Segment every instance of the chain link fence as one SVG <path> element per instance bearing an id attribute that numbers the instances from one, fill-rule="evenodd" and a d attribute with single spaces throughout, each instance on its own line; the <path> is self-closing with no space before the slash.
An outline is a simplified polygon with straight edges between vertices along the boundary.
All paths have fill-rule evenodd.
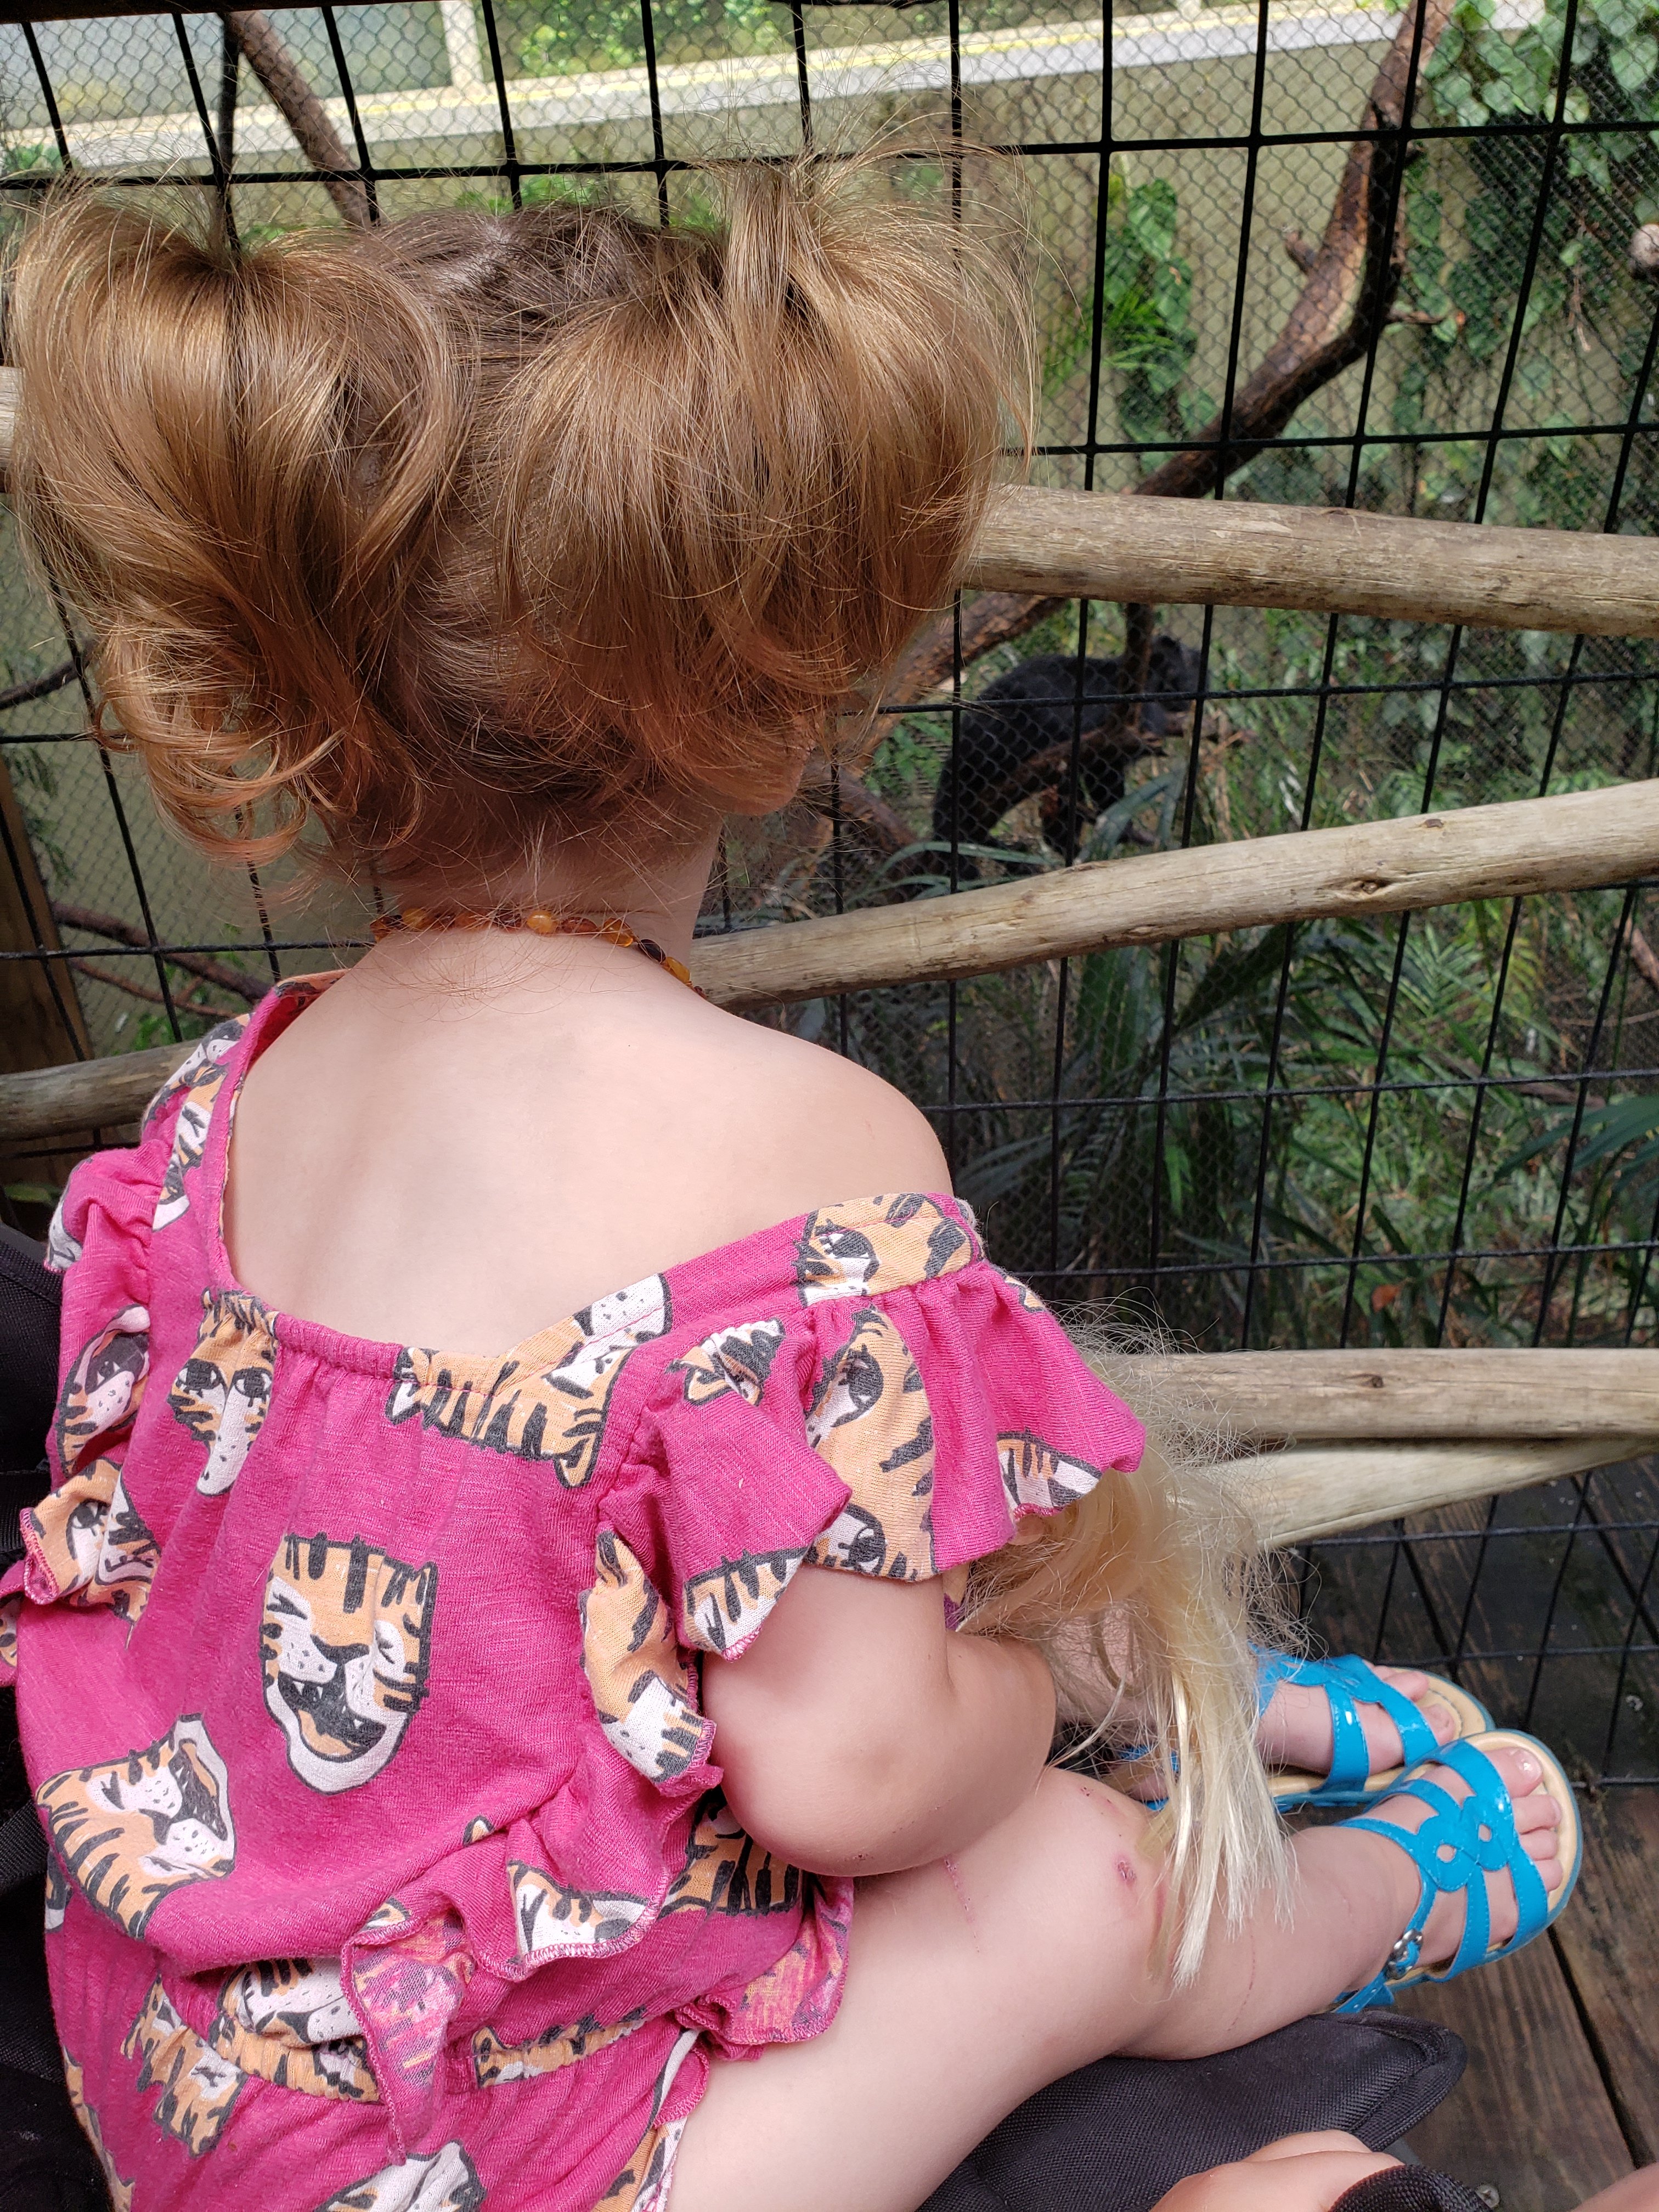
<path id="1" fill-rule="evenodd" d="M 973 192 L 978 158 L 950 145 L 1008 148 L 1024 164 L 1043 367 L 1036 481 L 1609 532 L 1651 532 L 1659 491 L 1652 374 L 1659 326 L 1659 0 L 1425 0 L 1407 15 L 1360 0 L 1276 0 L 1068 16 L 1066 0 L 930 0 L 913 7 L 701 0 L 398 0 L 228 15 L 144 13 L 0 26 L 0 213 L 9 224 L 66 168 L 140 194 L 180 181 L 219 200 L 242 239 L 317 222 L 383 221 L 438 201 L 492 208 L 610 195 L 649 216 L 697 213 L 702 159 L 844 148 L 913 118 L 940 134 L 935 154 L 892 159 L 894 192 Z M 930 1110 L 996 1255 L 1061 1304 L 1107 1303 L 1201 1346 L 1648 1343 L 1659 1305 L 1659 924 L 1642 882 L 1618 890 L 1285 928 L 822 1001 L 771 1018 L 880 1069 Z M 959 604 L 906 660 L 866 741 L 778 817 L 731 826 L 702 927 L 713 931 L 957 890 L 1085 860 L 1563 790 L 1659 772 L 1659 670 L 1648 645 L 1240 610 L 1132 610 L 985 595 Z M 96 693 L 73 632 L 9 536 L 0 542 L 0 1065 L 17 1068 L 191 1036 L 287 974 L 356 954 L 368 897 L 333 886 L 213 878 L 162 830 L 129 765 L 91 740 Z M 1645 1462 L 1312 1549 L 1299 1567 L 1316 1632 L 1398 1660 L 1452 1661 L 1504 1718 L 1527 1718 L 1569 1749 L 1585 1778 L 1659 1779 L 1656 1499 Z M 4 1162 L 5 1218 L 37 1233 L 72 1155 L 42 1152 Z"/>

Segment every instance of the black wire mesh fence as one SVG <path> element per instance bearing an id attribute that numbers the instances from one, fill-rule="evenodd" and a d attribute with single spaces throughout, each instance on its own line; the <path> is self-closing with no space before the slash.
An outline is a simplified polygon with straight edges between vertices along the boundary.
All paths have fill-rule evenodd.
<path id="1" fill-rule="evenodd" d="M 1659 325 L 1659 0 L 1276 0 L 1073 15 L 1066 0 L 929 0 L 910 7 L 714 0 L 392 0 L 386 4 L 0 23 L 0 215 L 12 224 L 65 167 L 141 193 L 180 179 L 222 201 L 243 240 L 317 222 L 374 222 L 438 201 L 489 208 L 611 194 L 648 216 L 697 212 L 700 159 L 856 143 L 877 126 L 926 118 L 941 143 L 890 165 L 895 192 L 973 192 L 976 169 L 949 141 L 1018 152 L 1030 207 L 1043 374 L 1036 481 L 1624 532 L 1651 531 L 1659 493 L 1652 374 Z M 1202 1346 L 1647 1343 L 1659 1308 L 1659 928 L 1642 882 L 1617 890 L 1285 928 L 818 1002 L 771 1018 L 875 1066 L 929 1109 L 997 1257 L 1061 1304 L 1114 1300 Z M 778 817 L 732 827 L 702 926 L 711 931 L 955 890 L 1089 860 L 1562 790 L 1659 770 L 1659 669 L 1646 645 L 1237 610 L 1129 610 L 981 594 L 936 624 L 902 669 L 867 740 Z M 369 909 L 349 890 L 214 879 L 161 830 L 128 765 L 90 738 L 95 693 L 76 640 L 9 538 L 0 544 L 0 1065 L 17 1068 L 186 1037 L 255 999 L 275 975 L 353 956 Z M 1586 1778 L 1659 1779 L 1659 1506 L 1644 1463 L 1315 1549 L 1301 1565 L 1316 1631 L 1394 1659 L 1454 1662 L 1497 1709 L 1562 1741 Z M 37 1233 L 73 1154 L 46 1150 L 4 1161 L 5 1218 Z"/>

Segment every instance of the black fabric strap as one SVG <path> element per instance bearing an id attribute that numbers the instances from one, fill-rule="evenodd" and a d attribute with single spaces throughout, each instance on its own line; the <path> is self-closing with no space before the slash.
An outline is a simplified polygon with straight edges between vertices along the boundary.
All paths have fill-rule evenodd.
<path id="1" fill-rule="evenodd" d="M 46 1870 L 47 1848 L 39 1814 L 32 1803 L 27 1803 L 13 1811 L 0 1825 L 0 1896 L 27 1881 L 38 1878 Z"/>
<path id="2" fill-rule="evenodd" d="M 1349 2190 L 1336 2202 L 1332 2212 L 1484 2212 L 1483 2200 L 1470 2187 L 1451 2177 L 1420 2167 L 1402 2166 L 1374 2175 Z"/>
<path id="3" fill-rule="evenodd" d="M 61 1279 L 45 1267 L 40 1248 L 0 1225 L 0 1468 L 19 1470 L 15 1480 L 20 1483 L 40 1460 L 53 1413 L 57 1384 Z M 32 1503 L 39 1489 L 19 1503 Z"/>
<path id="4" fill-rule="evenodd" d="M 921 2212 L 1149 2212 L 1169 2189 L 1190 2174 L 1244 2159 L 1279 2136 L 1311 2130 L 1341 2130 L 1380 2151 L 1409 2133 L 1455 2085 L 1465 2066 L 1465 2048 L 1451 2031 L 1389 2009 L 1309 2018 L 1238 2049 L 1188 2061 L 1107 2058 L 1052 2084 L 1012 2113 L 936 2191 Z M 1423 2203 L 1466 2212 L 1462 2198 L 1430 2199 Z M 1395 2200 L 1380 2199 L 1357 2212 L 1395 2212 Z M 1411 2212 L 1418 2199 L 1399 2198 L 1399 2212 Z"/>

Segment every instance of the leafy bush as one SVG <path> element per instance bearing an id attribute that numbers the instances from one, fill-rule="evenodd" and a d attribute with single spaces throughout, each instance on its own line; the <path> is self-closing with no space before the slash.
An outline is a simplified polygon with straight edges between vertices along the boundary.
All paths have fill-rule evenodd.
<path id="1" fill-rule="evenodd" d="M 561 74 L 638 66 L 646 59 L 646 44 L 640 0 L 578 0 L 578 4 L 559 4 L 525 37 L 519 51 L 519 67 L 527 74 Z M 788 14 L 769 0 L 655 0 L 651 13 L 659 59 L 700 58 L 711 52 L 765 52 L 788 45 Z"/>

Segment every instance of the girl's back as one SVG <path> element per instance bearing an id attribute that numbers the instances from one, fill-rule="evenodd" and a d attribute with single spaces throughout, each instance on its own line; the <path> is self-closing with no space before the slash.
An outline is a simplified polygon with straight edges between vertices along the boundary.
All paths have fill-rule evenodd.
<path id="1" fill-rule="evenodd" d="M 854 1064 L 773 1030 L 722 1017 L 653 963 L 589 941 L 467 933 L 399 939 L 338 987 L 258 1061 L 237 1109 L 227 1236 L 240 1277 L 276 1305 L 356 1334 L 497 1350 L 612 1289 L 823 1205 L 870 1191 L 947 1188 L 945 1166 L 927 1122 L 896 1093 Z M 652 915 L 652 936 L 680 939 L 675 917 Z"/>
<path id="2" fill-rule="evenodd" d="M 1138 1431 L 1083 1375 L 1054 1323 L 981 1255 L 971 1218 L 947 1197 L 912 1192 L 816 1207 L 750 1229 L 790 1186 L 777 1158 L 791 1104 L 866 1109 L 866 1127 L 817 1150 L 875 1156 L 862 1085 L 843 1079 L 813 1096 L 792 1054 L 726 1054 L 685 987 L 641 964 L 422 998 L 423 945 L 394 969 L 283 986 L 252 1016 L 215 1034 L 162 1092 L 135 1152 L 100 1156 L 76 1170 L 53 1240 L 65 1267 L 65 1376 L 53 1445 L 64 1479 L 29 1519 L 24 1738 L 59 1869 L 53 2000 L 74 2084 L 117 2180 L 170 2202 L 191 2160 L 234 2142 L 239 2186 L 292 2196 L 296 2157 L 350 2188 L 432 2159 L 432 2203 L 649 2203 L 713 2059 L 819 2033 L 839 2002 L 852 1883 L 814 1876 L 750 1838 L 730 1813 L 696 1657 L 736 1658 L 803 1566 L 915 1584 L 999 1549 L 1023 1510 L 1051 1511 L 1093 1486 L 1102 1467 L 1078 1452 L 1128 1463 Z M 538 1073 L 550 1074 L 545 1125 L 580 1152 L 584 1099 L 615 1120 L 583 1163 L 599 1185 L 630 1174 L 663 1197 L 658 1266 L 638 1270 L 653 1213 L 630 1201 L 613 1242 L 568 1170 L 526 1176 L 516 1224 L 489 1171 L 468 1183 L 469 1164 L 519 1139 Z M 226 1245 L 223 1202 L 233 1152 L 240 1214 L 292 1221 L 268 1241 L 313 1284 L 340 1279 L 380 1340 L 270 1294 Z M 676 1203 L 671 1177 L 744 1133 L 696 1108 L 679 1154 L 659 1133 L 679 1085 L 744 1083 L 760 1173 L 715 1170 L 709 1198 Z M 488 1269 L 586 1209 L 585 1241 L 524 1332 Z M 495 1071 L 527 993 L 546 1017 L 555 1058 L 522 1056 L 517 1097 Z M 660 1073 L 629 1097 L 624 1071 L 661 1024 Z M 162 2102 L 148 2116 L 121 2103 L 129 2069 Z M 487 1352 L 451 1338 L 459 1311 L 495 1336 Z M 399 1040 L 380 1039 L 374 994 L 399 1009 Z M 682 1257 L 674 1247 L 734 1225 L 736 1240 Z M 1016 1428 L 1021 1407 L 1045 1407 L 1045 1435 Z M 343 2124 L 340 2105 L 374 2109 L 371 2129 Z M 409 2154 L 366 2166 L 360 2142 Z M 435 1077 L 413 1046 L 436 1035 Z"/>

